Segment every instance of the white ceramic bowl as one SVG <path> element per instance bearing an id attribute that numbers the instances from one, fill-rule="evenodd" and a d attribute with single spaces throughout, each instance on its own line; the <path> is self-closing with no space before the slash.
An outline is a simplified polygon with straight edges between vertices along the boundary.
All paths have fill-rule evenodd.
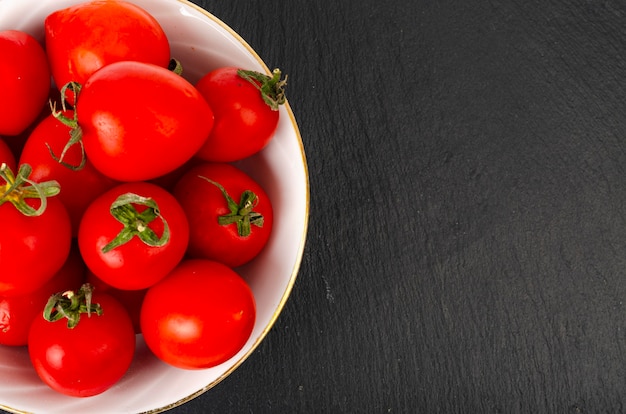
<path id="1" fill-rule="evenodd" d="M 173 368 L 155 359 L 138 335 L 136 358 L 126 376 L 111 389 L 100 395 L 82 399 L 64 396 L 53 391 L 40 381 L 30 366 L 25 348 L 0 347 L 0 408 L 10 412 L 55 413 L 127 413 L 162 412 L 179 405 L 205 392 L 236 369 L 256 348 L 274 324 L 288 297 L 295 281 L 303 253 L 309 214 L 309 191 L 307 166 L 300 133 L 290 107 L 287 103 L 281 109 L 278 129 L 271 143 L 260 153 L 237 164 L 260 182 L 272 200 L 276 217 L 272 235 L 268 245 L 259 257 L 239 271 L 252 288 L 257 304 L 257 320 L 250 339 L 239 353 L 228 361 L 216 367 L 204 370 L 192 371 Z M 171 41 L 172 55 L 182 61 L 185 76 L 193 83 L 205 72 L 221 66 L 234 65 L 269 73 L 268 68 L 254 50 L 235 32 L 206 11 L 185 0 L 129 0 L 149 11 L 160 23 Z M 43 40 L 43 19 L 52 11 L 85 1 L 83 0 L 0 0 L 0 30 L 13 29 L 23 30 Z M 282 68 L 286 74 L 289 68 Z"/>

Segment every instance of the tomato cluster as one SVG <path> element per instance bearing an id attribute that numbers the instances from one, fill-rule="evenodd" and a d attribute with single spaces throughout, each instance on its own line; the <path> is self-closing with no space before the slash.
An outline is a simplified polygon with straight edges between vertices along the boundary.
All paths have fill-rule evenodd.
<path id="1" fill-rule="evenodd" d="M 0 346 L 27 346 L 32 365 L 43 382 L 63 394 L 85 397 L 104 392 L 126 374 L 135 353 L 135 335 L 142 335 L 150 350 L 164 362 L 183 369 L 201 369 L 221 364 L 239 352 L 251 335 L 257 313 L 251 289 L 236 270 L 256 257 L 268 242 L 274 219 L 270 198 L 256 181 L 233 164 L 262 150 L 274 135 L 278 122 L 278 106 L 284 102 L 284 82 L 278 69 L 269 75 L 234 67 L 225 67 L 210 71 L 194 85 L 184 77 L 184 63 L 173 60 L 166 34 L 153 16 L 129 1 L 88 1 L 50 14 L 43 23 L 44 43 L 19 30 L 0 31 L 0 88 L 3 92 L 0 113 Z"/>

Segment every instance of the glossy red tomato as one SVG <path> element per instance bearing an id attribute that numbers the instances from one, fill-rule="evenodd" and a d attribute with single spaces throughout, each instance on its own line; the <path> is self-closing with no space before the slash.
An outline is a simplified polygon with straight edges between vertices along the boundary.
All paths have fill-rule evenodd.
<path id="1" fill-rule="evenodd" d="M 44 50 L 34 37 L 24 32 L 13 30 L 0 31 L 0 87 L 2 93 L 0 101 L 0 135 L 17 135 L 23 132 L 36 118 L 46 103 L 51 83 L 50 72 Z"/>
<path id="2" fill-rule="evenodd" d="M 89 1 L 53 12 L 45 19 L 45 34 L 46 48 L 53 77 L 59 89 L 71 81 L 84 84 L 92 73 L 106 65 L 114 62 L 130 60 L 151 63 L 166 68 L 170 60 L 170 49 L 167 37 L 157 20 L 146 11 L 138 6 L 124 1 Z"/>
<path id="3" fill-rule="evenodd" d="M 212 108 L 215 116 L 215 124 L 211 134 L 197 156 L 208 161 L 229 162 L 239 160 L 252 155 L 259 151 L 269 143 L 275 132 L 278 124 L 279 115 L 278 106 L 284 102 L 284 89 L 285 81 L 280 79 L 280 71 L 276 70 L 272 77 L 255 72 L 246 71 L 242 76 L 239 68 L 231 67 L 223 67 L 215 70 L 207 74 L 197 82 L 196 86 Z"/>
<path id="4" fill-rule="evenodd" d="M 95 169 L 89 160 L 85 159 L 82 153 L 80 145 L 74 145 L 68 148 L 66 154 L 63 151 L 69 139 L 70 128 L 57 120 L 53 115 L 49 116 L 40 122 L 27 139 L 20 158 L 20 164 L 30 164 L 33 168 L 30 179 L 36 182 L 55 180 L 61 185 L 61 191 L 57 197 L 61 200 L 66 207 L 71 218 L 73 235 L 77 235 L 80 220 L 87 207 L 94 199 L 114 186 L 116 182 Z M 73 117 L 73 111 L 66 111 L 64 116 Z M 80 165 L 84 159 L 84 165 Z"/>
<path id="5" fill-rule="evenodd" d="M 64 264 L 69 254 L 71 242 L 71 229 L 70 220 L 65 207 L 57 197 L 45 197 L 46 204 L 42 205 L 41 199 L 23 197 L 27 195 L 33 195 L 34 187 L 26 183 L 13 190 L 0 196 L 0 222 L 2 226 L 0 233 L 0 295 L 5 296 L 23 295 L 35 291 L 45 284 Z M 0 169 L 0 173 L 8 183 L 14 183 L 16 179 L 10 171 Z M 28 174 L 26 165 L 18 170 L 17 181 Z M 43 193 L 50 187 L 39 187 Z M 20 211 L 16 206 L 20 206 Z"/>
<path id="6" fill-rule="evenodd" d="M 82 313 L 74 328 L 68 328 L 68 320 L 64 318 L 51 322 L 39 316 L 33 322 L 29 333 L 28 344 L 29 356 L 36 371 L 41 380 L 53 389 L 64 394 L 77 397 L 87 397 L 102 393 L 119 381 L 129 369 L 135 350 L 135 335 L 131 321 L 124 307 L 116 300 L 107 294 L 94 292 L 91 302 L 101 308 L 101 313 L 94 310 L 90 314 Z M 64 303 L 55 307 L 63 306 L 68 309 L 69 298 L 59 297 Z M 79 300 L 86 306 L 85 298 Z M 59 313 L 57 309 L 51 316 Z M 72 316 L 75 312 L 67 311 Z"/>
<path id="7" fill-rule="evenodd" d="M 138 290 L 147 288 L 166 276 L 183 258 L 188 244 L 189 234 L 189 226 L 184 212 L 179 204 L 170 193 L 156 185 L 144 182 L 137 182 L 118 185 L 94 200 L 84 213 L 79 229 L 78 240 L 80 250 L 87 267 L 98 277 L 108 284 L 119 289 Z"/>
<path id="8" fill-rule="evenodd" d="M 83 283 L 85 268 L 77 248 L 72 250 L 63 267 L 41 288 L 29 294 L 12 297 L 0 297 L 0 345 L 19 346 L 27 345 L 30 326 L 33 320 L 42 313 L 49 298 L 57 292 L 76 289 Z"/>
<path id="9" fill-rule="evenodd" d="M 261 186 L 248 175 L 231 164 L 215 163 L 204 163 L 190 169 L 178 182 L 174 188 L 173 193 L 184 209 L 190 224 L 190 238 L 188 252 L 191 257 L 211 259 L 221 262 L 231 267 L 241 266 L 256 257 L 267 243 L 273 227 L 273 211 L 271 201 Z"/>
<path id="10" fill-rule="evenodd" d="M 208 368 L 219 364 L 231 358 L 243 347 L 251 335 L 256 316 L 255 300 L 249 287 L 243 279 L 229 267 L 217 262 L 205 260 L 189 260 L 183 262 L 167 277 L 149 289 L 144 300 L 141 313 L 141 327 L 146 343 L 156 356 L 167 363 L 180 368 L 189 369 Z"/>
<path id="11" fill-rule="evenodd" d="M 6 142 L 0 136 L 0 164 L 6 163 L 12 171 L 15 171 L 16 164 L 15 157 L 12 150 Z M 0 183 L 4 182 L 0 177 Z"/>
<path id="12" fill-rule="evenodd" d="M 194 87 L 182 77 L 166 69 L 154 65 L 136 62 L 120 62 L 108 65 L 91 76 L 81 90 L 77 102 L 78 124 L 82 130 L 85 149 L 87 156 L 95 167 L 106 175 L 120 181 L 137 181 L 153 179 L 172 171 L 181 166 L 190 159 L 204 143 L 213 125 L 213 115 L 210 107 Z"/>

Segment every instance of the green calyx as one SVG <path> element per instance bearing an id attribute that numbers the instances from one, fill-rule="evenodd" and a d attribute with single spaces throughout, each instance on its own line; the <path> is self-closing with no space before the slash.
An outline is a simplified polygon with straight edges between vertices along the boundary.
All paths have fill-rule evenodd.
<path id="1" fill-rule="evenodd" d="M 71 329 L 75 328 L 79 322 L 82 314 L 86 314 L 89 318 L 93 313 L 98 316 L 102 315 L 103 311 L 102 307 L 98 304 L 92 303 L 93 287 L 87 283 L 82 285 L 80 289 L 76 292 L 70 290 L 65 292 L 55 294 L 50 297 L 44 309 L 43 315 L 44 319 L 50 322 L 54 322 L 66 318 L 67 320 L 67 327 Z"/>
<path id="2" fill-rule="evenodd" d="M 158 205 L 153 199 L 132 193 L 126 193 L 119 196 L 110 206 L 110 214 L 117 220 L 125 226 L 123 228 L 114 239 L 102 248 L 102 252 L 106 253 L 128 242 L 135 236 L 148 246 L 157 247 L 163 246 L 170 241 L 170 232 L 168 223 L 160 213 Z M 148 225 L 158 218 L 163 222 L 163 232 L 160 238 Z M 134 205 L 141 205 L 146 207 L 143 211 L 139 212 Z"/>
<path id="3" fill-rule="evenodd" d="M 277 68 L 272 71 L 272 77 L 259 72 L 240 69 L 236 72 L 240 77 L 250 82 L 259 90 L 264 101 L 273 110 L 278 110 L 279 106 L 286 102 L 285 93 L 285 88 L 287 84 L 287 76 L 281 80 L 282 72 Z"/>
<path id="4" fill-rule="evenodd" d="M 236 224 L 239 236 L 246 237 L 250 235 L 252 230 L 251 226 L 254 225 L 259 227 L 263 227 L 264 221 L 264 217 L 260 213 L 253 211 L 259 201 L 257 195 L 253 192 L 249 190 L 244 191 L 241 195 L 239 203 L 234 200 L 220 184 L 203 176 L 198 177 L 216 186 L 220 191 L 226 200 L 230 213 L 218 217 L 218 224 L 225 225 Z"/>
<path id="5" fill-rule="evenodd" d="M 64 112 L 68 110 L 66 97 L 67 97 L 68 90 L 74 93 L 74 103 L 76 104 L 82 86 L 76 82 L 69 82 L 60 89 L 62 110 L 57 112 L 55 103 L 50 103 L 52 115 L 63 124 L 70 128 L 70 138 L 63 149 L 60 156 L 56 155 L 48 145 L 48 149 L 53 159 L 66 167 L 76 171 L 80 170 L 86 165 L 86 156 L 82 139 L 82 130 L 78 123 L 78 117 L 76 109 L 74 109 L 72 118 L 65 116 Z M 81 162 L 77 165 L 71 165 L 63 160 L 70 148 L 75 145 L 79 145 L 81 150 Z"/>
<path id="6" fill-rule="evenodd" d="M 58 182 L 54 180 L 38 183 L 28 179 L 33 169 L 29 164 L 21 164 L 16 175 L 11 170 L 5 162 L 0 165 L 0 177 L 5 183 L 0 182 L 0 205 L 9 202 L 19 211 L 26 216 L 39 216 L 43 214 L 47 206 L 47 198 L 56 195 L 60 192 L 60 186 Z M 41 200 L 38 208 L 36 210 L 25 201 L 32 198 Z"/>

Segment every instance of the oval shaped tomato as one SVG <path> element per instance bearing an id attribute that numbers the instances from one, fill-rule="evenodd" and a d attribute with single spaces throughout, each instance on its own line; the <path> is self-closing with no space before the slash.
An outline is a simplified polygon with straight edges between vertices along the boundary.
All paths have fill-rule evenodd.
<path id="1" fill-rule="evenodd" d="M 87 266 L 95 275 L 106 283 L 118 289 L 138 290 L 147 288 L 166 276 L 183 258 L 188 244 L 189 234 L 189 227 L 184 211 L 172 195 L 157 185 L 144 182 L 120 184 L 93 201 L 84 214 L 79 227 L 78 240 L 80 251 Z"/>
<path id="2" fill-rule="evenodd" d="M 0 197 L 0 220 L 2 227 L 0 234 L 0 296 L 12 296 L 28 294 L 40 288 L 62 267 L 69 254 L 71 242 L 71 226 L 69 216 L 65 207 L 60 200 L 55 197 L 48 197 L 46 209 L 40 216 L 27 216 L 17 210 L 15 206 Z M 39 208 L 40 200 L 30 199 L 25 202 L 34 208 Z"/>
<path id="3" fill-rule="evenodd" d="M 69 139 L 70 128 L 59 121 L 53 115 L 49 115 L 37 125 L 26 141 L 20 159 L 20 164 L 29 164 L 33 168 L 29 178 L 37 183 L 55 179 L 61 186 L 61 191 L 57 196 L 67 208 L 72 224 L 72 234 L 76 237 L 81 218 L 89 203 L 115 185 L 115 181 L 96 170 L 88 159 L 84 159 L 84 165 L 78 169 L 84 158 L 79 144 L 68 147 L 67 152 L 63 153 L 65 147 Z M 73 118 L 73 111 L 65 111 L 63 115 Z"/>
<path id="4" fill-rule="evenodd" d="M 74 328 L 69 328 L 66 318 L 51 322 L 39 316 L 32 323 L 28 340 L 28 352 L 35 370 L 44 383 L 60 393 L 77 397 L 87 397 L 102 393 L 119 381 L 129 369 L 135 350 L 135 335 L 131 321 L 124 307 L 112 297 L 104 293 L 94 292 L 91 302 L 99 305 L 102 310 L 102 314 L 91 313 L 91 315 L 83 314 Z"/>
<path id="5" fill-rule="evenodd" d="M 276 71 L 272 77 L 255 72 L 246 71 L 240 75 L 241 69 L 234 67 L 224 67 L 209 72 L 196 83 L 197 88 L 212 108 L 215 118 L 215 124 L 209 137 L 196 156 L 208 161 L 229 162 L 243 159 L 252 155 L 259 151 L 269 143 L 277 128 L 279 116 L 278 105 L 284 102 L 284 81 L 280 80 L 280 71 Z"/>
<path id="6" fill-rule="evenodd" d="M 108 65 L 91 76 L 80 91 L 77 103 L 78 124 L 82 131 L 82 138 L 87 156 L 95 167 L 106 175 L 120 181 L 139 181 L 152 179 L 173 171 L 191 158 L 204 143 L 213 125 L 213 115 L 210 107 L 194 87 L 182 77 L 166 69 L 154 65 L 137 62 L 119 62 Z"/>
<path id="7" fill-rule="evenodd" d="M 27 345 L 29 329 L 33 320 L 41 314 L 50 296 L 60 291 L 73 290 L 81 286 L 85 273 L 85 266 L 76 247 L 71 252 L 62 268 L 43 286 L 34 292 L 24 295 L 12 297 L 0 297 L 0 345 L 19 346 Z"/>
<path id="8" fill-rule="evenodd" d="M 0 90 L 2 90 L 2 97 L 0 101 L 0 134 L 13 136 L 21 133 L 35 120 L 46 103 L 51 83 L 50 73 L 45 52 L 36 39 L 29 34 L 15 30 L 0 31 Z"/>
<path id="9" fill-rule="evenodd" d="M 144 299 L 141 312 L 141 326 L 146 344 L 158 358 L 171 365 L 186 369 L 208 368 L 219 364 L 229 359 L 239 352 L 249 338 L 253 329 L 256 316 L 255 300 L 249 286 L 235 271 L 220 263 L 207 260 L 188 260 L 182 262 L 170 275 L 149 289 Z"/>
<path id="10" fill-rule="evenodd" d="M 213 163 L 203 163 L 192 168 L 181 177 L 174 188 L 173 193 L 185 211 L 190 225 L 190 238 L 188 250 L 190 257 L 211 259 L 221 262 L 231 267 L 238 267 L 248 262 L 258 255 L 266 244 L 271 234 L 273 223 L 273 211 L 271 201 L 261 186 L 248 175 L 231 164 Z"/>
<path id="11" fill-rule="evenodd" d="M 89 1 L 53 12 L 45 20 L 45 33 L 46 49 L 53 77 L 59 89 L 71 81 L 84 84 L 93 73 L 104 66 L 114 62 L 129 60 L 151 63 L 166 68 L 170 59 L 170 49 L 167 37 L 157 20 L 145 10 L 138 6 L 125 1 Z"/>

